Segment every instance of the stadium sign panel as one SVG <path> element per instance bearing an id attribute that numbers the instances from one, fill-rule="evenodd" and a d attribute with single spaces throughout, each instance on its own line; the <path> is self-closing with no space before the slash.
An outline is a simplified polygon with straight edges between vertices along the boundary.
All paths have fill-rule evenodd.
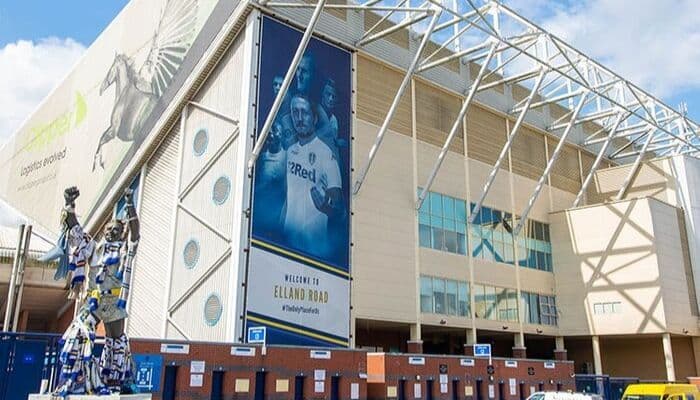
<path id="1" fill-rule="evenodd" d="M 350 208 L 351 56 L 349 52 L 314 38 L 307 47 L 255 166 L 253 190 L 251 242 L 246 303 L 246 327 L 266 326 L 268 344 L 320 345 L 347 347 L 349 343 L 350 264 L 349 260 Z M 300 41 L 302 33 L 265 16 L 262 25 L 258 89 L 258 134 L 261 129 Z"/>

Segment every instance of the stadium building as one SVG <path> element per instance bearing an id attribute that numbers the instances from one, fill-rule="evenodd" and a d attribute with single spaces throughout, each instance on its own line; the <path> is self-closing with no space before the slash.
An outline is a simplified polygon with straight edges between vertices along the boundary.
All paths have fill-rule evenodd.
<path id="1" fill-rule="evenodd" d="M 127 329 L 132 337 L 245 343 L 247 327 L 267 326 L 268 343 L 359 348 L 379 352 L 469 354 L 474 343 L 492 343 L 494 356 L 573 361 L 575 372 L 674 380 L 700 375 L 700 333 L 698 316 L 700 192 L 700 143 L 695 122 L 498 2 L 411 1 L 313 2 L 182 0 L 133 0 L 99 37 L 61 84 L 47 97 L 0 153 L 0 196 L 47 231 L 57 234 L 64 187 L 75 185 L 82 191 L 76 207 L 82 222 L 94 233 L 119 211 L 119 197 L 128 186 L 136 189 L 142 236 L 132 278 Z"/>

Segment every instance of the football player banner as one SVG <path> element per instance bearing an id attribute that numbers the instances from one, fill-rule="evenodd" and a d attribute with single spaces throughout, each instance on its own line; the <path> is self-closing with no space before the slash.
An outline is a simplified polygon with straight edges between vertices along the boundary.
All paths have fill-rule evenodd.
<path id="1" fill-rule="evenodd" d="M 310 42 L 300 62 L 256 164 L 253 189 L 252 232 L 247 291 L 246 326 L 267 326 L 269 344 L 285 344 L 347 346 L 349 334 L 349 190 L 351 95 L 351 56 L 349 52 L 315 38 Z M 258 132 L 262 127 L 301 39 L 301 32 L 266 17 L 262 24 L 258 89 Z"/>

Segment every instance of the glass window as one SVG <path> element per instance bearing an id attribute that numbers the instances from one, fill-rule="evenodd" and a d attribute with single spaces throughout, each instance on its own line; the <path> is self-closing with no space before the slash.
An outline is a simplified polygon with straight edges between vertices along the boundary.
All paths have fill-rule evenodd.
<path id="1" fill-rule="evenodd" d="M 472 287 L 474 291 L 475 305 L 475 314 L 477 318 L 485 318 L 486 314 L 487 304 L 485 293 L 485 287 L 482 285 L 474 284 Z"/>
<path id="2" fill-rule="evenodd" d="M 447 314 L 450 315 L 457 315 L 457 307 L 458 285 L 457 281 L 449 280 L 447 282 L 446 298 Z"/>
<path id="3" fill-rule="evenodd" d="M 458 235 L 455 231 L 444 230 L 444 247 L 446 251 L 454 253 L 458 253 Z"/>
<path id="4" fill-rule="evenodd" d="M 445 299 L 445 280 L 443 279 L 433 278 L 433 290 L 434 312 L 438 314 L 446 314 Z"/>
<path id="5" fill-rule="evenodd" d="M 455 209 L 454 202 L 455 204 L 454 198 L 447 196 L 443 196 L 443 214 L 444 218 L 454 220 L 455 216 L 454 207 Z"/>
<path id="6" fill-rule="evenodd" d="M 507 289 L 507 304 L 508 310 L 507 315 L 508 321 L 517 322 L 519 319 L 518 312 L 517 291 L 513 289 Z"/>
<path id="7" fill-rule="evenodd" d="M 539 324 L 541 323 L 539 307 L 539 298 L 538 294 L 530 293 L 529 298 L 530 296 L 530 323 L 535 324 Z"/>
<path id="8" fill-rule="evenodd" d="M 420 224 L 419 227 L 419 242 L 421 247 L 428 247 L 428 248 L 432 247 L 431 234 L 431 229 L 428 225 Z"/>
<path id="9" fill-rule="evenodd" d="M 604 303 L 603 306 L 603 312 L 606 314 L 612 314 L 613 312 L 613 308 L 612 303 Z"/>
<path id="10" fill-rule="evenodd" d="M 486 308 L 485 309 L 485 318 L 488 319 L 495 320 L 497 316 L 496 306 L 497 302 L 496 293 L 495 287 L 485 286 L 484 291 L 484 296 Z"/>
<path id="11" fill-rule="evenodd" d="M 470 301 L 469 294 L 469 285 L 465 282 L 459 282 L 458 305 L 458 315 L 463 316 L 470 316 L 469 305 Z"/>
<path id="12" fill-rule="evenodd" d="M 432 230 L 432 248 L 433 248 L 437 250 L 443 250 L 444 248 L 444 231 L 440 228 L 433 227 Z"/>
<path id="13" fill-rule="evenodd" d="M 621 303 L 619 302 L 615 302 L 613 303 L 612 304 L 612 309 L 613 313 L 617 313 L 621 312 L 620 306 L 621 308 Z"/>
<path id="14" fill-rule="evenodd" d="M 466 202 L 462 200 L 456 200 L 455 203 L 455 219 L 458 221 L 465 221 L 467 220 L 466 209 Z"/>
<path id="15" fill-rule="evenodd" d="M 431 192 L 430 193 L 430 213 L 435 216 L 442 216 L 442 197 L 439 193 Z"/>
<path id="16" fill-rule="evenodd" d="M 433 309 L 432 278 L 423 276 L 421 278 L 421 289 L 420 293 L 421 299 L 421 312 L 428 313 L 432 313 Z"/>

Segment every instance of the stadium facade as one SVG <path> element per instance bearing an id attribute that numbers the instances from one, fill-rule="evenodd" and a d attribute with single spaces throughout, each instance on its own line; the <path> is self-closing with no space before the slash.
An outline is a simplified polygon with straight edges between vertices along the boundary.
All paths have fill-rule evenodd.
<path id="1" fill-rule="evenodd" d="M 697 196 L 700 165 L 696 123 L 495 1 L 477 5 L 434 1 L 345 3 L 219 2 L 212 0 L 132 1 L 87 51 L 84 57 L 0 152 L 2 197 L 47 230 L 56 232 L 63 188 L 75 184 L 82 190 L 77 212 L 92 233 L 119 212 L 119 196 L 128 185 L 136 189 L 143 236 L 132 278 L 128 330 L 132 337 L 244 342 L 248 326 L 267 326 L 269 343 L 363 348 L 375 351 L 444 354 L 467 354 L 474 343 L 492 343 L 494 356 L 574 360 L 576 372 L 675 380 L 700 374 L 700 337 L 697 290 L 700 267 Z"/>

